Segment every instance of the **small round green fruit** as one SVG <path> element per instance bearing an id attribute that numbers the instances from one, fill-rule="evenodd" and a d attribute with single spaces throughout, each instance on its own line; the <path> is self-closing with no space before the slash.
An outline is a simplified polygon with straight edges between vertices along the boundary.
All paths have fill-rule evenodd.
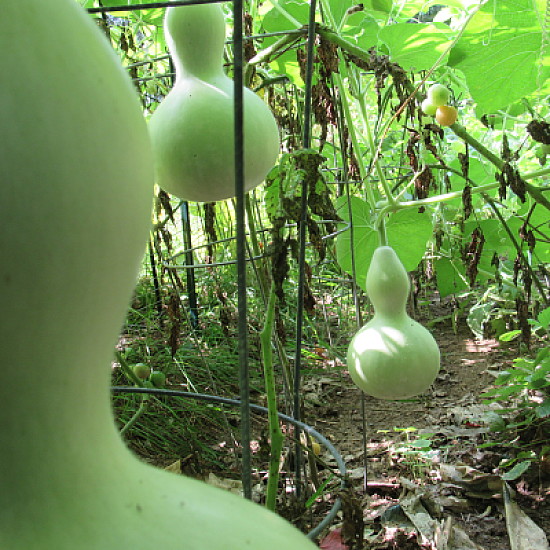
<path id="1" fill-rule="evenodd" d="M 151 374 L 151 369 L 149 366 L 142 363 L 138 363 L 132 367 L 132 369 L 134 373 L 138 378 L 142 380 L 146 380 Z"/>
<path id="2" fill-rule="evenodd" d="M 421 108 L 424 113 L 429 116 L 435 116 L 437 108 L 437 106 L 433 104 L 430 98 L 426 98 L 421 104 Z"/>
<path id="3" fill-rule="evenodd" d="M 434 84 L 428 89 L 427 96 L 431 103 L 437 107 L 447 105 L 450 97 L 450 93 L 448 88 L 440 84 Z"/>
<path id="4" fill-rule="evenodd" d="M 157 388 L 161 388 L 165 386 L 166 382 L 166 378 L 165 374 L 159 371 L 153 371 L 150 376 L 149 379 L 153 386 Z"/>

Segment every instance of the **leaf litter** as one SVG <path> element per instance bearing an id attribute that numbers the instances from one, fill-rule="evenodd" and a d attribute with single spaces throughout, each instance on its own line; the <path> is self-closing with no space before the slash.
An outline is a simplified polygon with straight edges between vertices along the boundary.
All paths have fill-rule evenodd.
<path id="1" fill-rule="evenodd" d="M 306 421 L 315 416 L 315 427 L 332 440 L 342 454 L 348 467 L 349 491 L 354 492 L 361 519 L 344 507 L 330 531 L 323 536 L 318 546 L 327 550 L 400 549 L 421 550 L 549 550 L 550 513 L 545 498 L 550 492 L 550 475 L 542 470 L 536 474 L 507 481 L 499 467 L 502 459 L 510 455 L 512 450 L 497 446 L 484 448 L 483 444 L 491 439 L 490 424 L 498 409 L 497 405 L 484 403 L 480 395 L 493 381 L 496 373 L 510 363 L 517 354 L 516 350 L 501 346 L 494 340 L 474 340 L 465 327 L 455 334 L 451 328 L 437 325 L 435 331 L 442 353 L 442 371 L 432 390 L 419 399 L 402 402 L 385 402 L 362 396 L 344 373 L 332 378 L 325 376 L 310 385 L 309 403 L 306 407 Z M 366 449 L 363 445 L 362 423 L 366 426 Z M 424 446 L 414 447 L 415 440 L 426 442 Z M 365 418 L 360 414 L 364 398 Z M 359 526 L 362 530 L 360 541 L 357 532 Z"/>

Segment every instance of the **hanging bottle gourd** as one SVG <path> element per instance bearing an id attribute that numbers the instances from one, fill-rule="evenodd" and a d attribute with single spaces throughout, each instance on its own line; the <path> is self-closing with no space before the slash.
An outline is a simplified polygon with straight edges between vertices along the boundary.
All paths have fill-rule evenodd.
<path id="1" fill-rule="evenodd" d="M 356 385 L 367 394 L 380 399 L 404 399 L 423 393 L 434 381 L 440 369 L 440 353 L 437 344 L 429 331 L 409 316 L 406 312 L 406 304 L 410 287 L 410 283 L 406 270 L 394 250 L 388 246 L 380 246 L 375 251 L 367 273 L 366 290 L 375 311 L 373 318 L 356 333 L 350 343 L 347 354 L 347 365 L 351 376 Z"/>
<path id="2" fill-rule="evenodd" d="M 0 37 L 0 63 L 5 77 L 0 88 L 0 116 L 3 128 L 0 138 L 0 339 L 0 546 L 1 550 L 204 550 L 208 549 L 313 550 L 313 544 L 285 520 L 255 504 L 198 481 L 157 469 L 140 461 L 126 448 L 113 421 L 110 390 L 112 353 L 122 325 L 149 234 L 154 182 L 153 163 L 147 129 L 134 87 L 103 34 L 75 0 L 1 0 L 3 27 Z"/>
<path id="3" fill-rule="evenodd" d="M 168 8 L 165 19 L 165 32 L 176 72 L 175 85 L 153 114 L 149 125 L 155 157 L 157 183 L 165 190 L 184 200 L 206 202 L 226 199 L 235 195 L 234 160 L 234 84 L 223 72 L 223 60 L 225 25 L 223 11 L 218 3 Z M 274 117 L 264 102 L 249 89 L 245 87 L 243 100 L 244 110 L 244 184 L 245 192 L 260 184 L 275 163 L 279 152 L 279 133 Z"/>

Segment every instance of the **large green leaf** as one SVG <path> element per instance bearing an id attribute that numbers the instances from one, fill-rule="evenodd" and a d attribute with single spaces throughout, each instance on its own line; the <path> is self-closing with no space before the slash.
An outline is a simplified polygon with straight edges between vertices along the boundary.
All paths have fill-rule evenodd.
<path id="1" fill-rule="evenodd" d="M 440 23 L 431 24 L 400 23 L 382 28 L 379 33 L 379 40 L 385 43 L 389 50 L 392 61 L 397 62 L 407 71 L 418 71 L 430 69 L 449 45 L 453 33 L 448 26 Z M 443 63 L 447 62 L 445 57 Z"/>
<path id="2" fill-rule="evenodd" d="M 301 76 L 300 67 L 294 50 L 289 50 L 270 62 L 269 65 L 276 73 L 287 76 L 294 85 L 304 89 L 305 84 Z"/>
<path id="3" fill-rule="evenodd" d="M 500 0 L 486 3 L 473 18 L 463 36 L 452 50 L 449 60 L 449 65 L 459 68 L 466 77 L 470 92 L 478 107 L 479 114 L 492 113 L 507 106 L 540 88 L 550 73 L 550 60 L 547 55 L 543 55 L 542 41 L 543 35 L 540 23 L 542 12 L 537 13 L 534 6 L 543 6 L 540 0 L 535 3 L 531 0 Z"/>
<path id="4" fill-rule="evenodd" d="M 365 289 L 366 274 L 374 251 L 379 244 L 378 234 L 374 229 L 371 222 L 371 212 L 367 202 L 357 197 L 350 197 L 351 216 L 346 197 L 342 197 L 337 202 L 338 213 L 342 219 L 349 223 L 352 219 L 352 228 L 338 236 L 336 244 L 337 261 L 342 269 L 349 273 L 353 273 L 352 262 L 352 249 L 355 262 L 355 272 L 357 283 L 361 288 Z M 432 234 L 432 224 L 429 215 L 410 209 L 397 212 L 391 216 L 386 226 L 388 244 L 392 246 L 400 258 L 407 271 L 412 271 L 417 267 L 425 252 L 427 243 Z"/>
<path id="5" fill-rule="evenodd" d="M 440 258 L 435 263 L 435 268 L 437 287 L 441 298 L 460 292 L 468 287 L 467 283 L 465 280 L 464 270 L 463 266 L 446 258 Z"/>
<path id="6" fill-rule="evenodd" d="M 336 248 L 337 260 L 341 268 L 348 273 L 353 274 L 353 260 L 355 262 L 357 282 L 361 288 L 365 287 L 366 272 L 374 250 L 378 245 L 378 236 L 371 224 L 371 211 L 367 202 L 357 197 L 350 197 L 349 207 L 345 196 L 341 197 L 336 204 L 339 216 L 346 222 L 352 221 L 353 226 L 338 236 L 336 240 Z"/>
<path id="7" fill-rule="evenodd" d="M 428 213 L 422 212 L 412 209 L 406 209 L 392 214 L 386 226 L 387 232 L 388 242 L 395 250 L 408 272 L 417 268 L 426 251 L 427 244 L 433 233 L 433 227 L 431 219 Z"/>
<path id="8" fill-rule="evenodd" d="M 367 51 L 372 47 L 377 45 L 378 41 L 379 25 L 375 19 L 371 15 L 361 14 L 361 17 L 356 17 L 348 19 L 348 25 L 345 25 L 342 31 L 342 35 L 347 39 L 353 42 L 366 51 Z"/>
<path id="9" fill-rule="evenodd" d="M 279 0 L 265 15 L 262 21 L 262 25 L 267 33 L 278 32 L 295 29 L 299 28 L 307 23 L 309 15 L 309 5 L 307 2 L 292 0 Z"/>
<path id="10" fill-rule="evenodd" d="M 264 15 L 262 21 L 262 25 L 266 33 L 275 33 L 282 32 L 299 28 L 307 23 L 309 16 L 309 5 L 307 2 L 292 0 L 278 1 L 275 5 L 268 2 L 261 8 L 266 9 L 271 5 L 273 6 Z M 292 82 L 299 87 L 305 86 L 300 75 L 300 69 L 297 60 L 295 50 L 289 50 L 276 58 L 269 64 L 276 73 L 287 75 Z M 263 47 L 271 46 L 280 36 L 276 37 L 267 37 L 263 43 Z"/>

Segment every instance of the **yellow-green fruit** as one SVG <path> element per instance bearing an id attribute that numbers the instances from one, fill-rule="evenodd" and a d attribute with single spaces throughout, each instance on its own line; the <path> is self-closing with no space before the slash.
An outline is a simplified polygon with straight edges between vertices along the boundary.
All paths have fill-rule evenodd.
<path id="1" fill-rule="evenodd" d="M 134 374 L 139 378 L 143 380 L 148 379 L 151 374 L 151 368 L 148 366 L 142 363 L 138 363 L 132 367 Z"/>
<path id="2" fill-rule="evenodd" d="M 403 265 L 393 249 L 383 245 L 375 250 L 367 275 L 366 289 L 375 311 L 374 317 L 354 335 L 350 343 L 347 354 L 347 365 L 352 379 L 361 390 L 374 397 L 382 399 L 404 399 L 423 393 L 434 381 L 440 369 L 440 353 L 436 342 L 428 330 L 407 315 L 405 307 L 410 287 L 408 276 Z"/>
<path id="3" fill-rule="evenodd" d="M 422 110 L 426 115 L 430 116 L 434 116 L 436 112 L 437 108 L 438 107 L 434 105 L 429 98 L 427 98 L 422 102 L 421 106 Z"/>
<path id="4" fill-rule="evenodd" d="M 439 107 L 447 104 L 449 100 L 450 96 L 449 89 L 444 86 L 440 84 L 436 83 L 429 88 L 427 92 L 427 97 L 434 106 Z"/>
<path id="5" fill-rule="evenodd" d="M 176 71 L 176 84 L 152 116 L 149 125 L 155 156 L 157 183 L 165 190 L 185 200 L 203 202 L 217 201 L 235 196 L 234 153 L 234 82 L 223 73 L 223 60 L 225 25 L 222 7 L 216 3 L 168 8 L 165 20 L 165 30 Z M 246 192 L 260 184 L 275 163 L 279 153 L 279 133 L 274 117 L 265 103 L 249 89 L 244 88 L 244 186 Z"/>
<path id="6" fill-rule="evenodd" d="M 445 105 L 437 108 L 435 116 L 437 122 L 442 126 L 446 127 L 455 124 L 458 118 L 458 113 L 457 109 L 451 106 Z"/>

